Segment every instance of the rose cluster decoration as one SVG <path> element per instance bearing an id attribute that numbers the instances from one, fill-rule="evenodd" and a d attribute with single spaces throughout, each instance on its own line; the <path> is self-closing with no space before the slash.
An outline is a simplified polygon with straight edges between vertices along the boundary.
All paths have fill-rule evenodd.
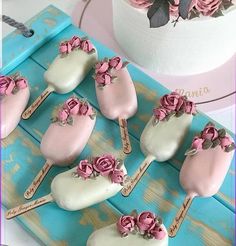
<path id="1" fill-rule="evenodd" d="M 223 15 L 222 11 L 226 10 L 230 7 L 234 5 L 231 0 L 129 0 L 131 5 L 137 8 L 148 9 L 147 15 L 149 19 L 151 28 L 155 28 L 160 27 L 166 25 L 169 21 L 171 17 L 176 17 L 176 20 L 174 21 L 175 25 L 180 17 L 184 19 L 190 19 L 198 17 L 201 15 L 205 16 L 218 17 Z"/>
<path id="2" fill-rule="evenodd" d="M 57 116 L 51 119 L 53 123 L 58 122 L 59 122 L 60 125 L 65 126 L 66 124 L 73 125 L 73 116 L 77 115 L 84 116 L 89 116 L 92 120 L 94 119 L 96 115 L 96 111 L 93 108 L 89 103 L 88 101 L 84 99 L 80 99 L 76 97 L 70 97 L 59 110 Z"/>
<path id="3" fill-rule="evenodd" d="M 2 75 L 0 77 L 0 96 L 8 96 L 14 94 L 15 94 L 20 90 L 25 88 L 28 87 L 28 83 L 26 79 L 22 77 L 17 73 L 15 74 L 10 76 L 6 76 Z"/>
<path id="4" fill-rule="evenodd" d="M 113 183 L 119 184 L 123 185 L 126 177 L 123 170 L 121 169 L 124 163 L 121 159 L 117 159 L 113 156 L 109 154 L 106 154 L 101 156 L 93 158 L 82 160 L 79 163 L 77 167 L 76 172 L 72 174 L 75 177 L 80 177 L 84 179 L 84 180 L 89 179 L 95 178 L 101 175 L 101 176 L 108 177 L 111 181 Z"/>
<path id="5" fill-rule="evenodd" d="M 174 116 L 179 117 L 185 113 L 194 115 L 197 113 L 196 108 L 196 104 L 195 106 L 194 102 L 188 100 L 186 96 L 182 96 L 176 92 L 172 92 L 172 93 L 164 95 L 160 100 L 160 105 L 159 107 L 154 109 L 153 111 L 154 119 L 153 124 L 155 125 L 159 123 L 160 121 L 169 120 L 171 116 Z"/>
<path id="6" fill-rule="evenodd" d="M 116 78 L 117 77 L 112 76 L 111 72 L 113 69 L 118 71 L 119 70 L 120 70 L 128 65 L 128 62 L 122 62 L 122 61 L 121 57 L 117 56 L 114 57 L 110 59 L 106 58 L 101 61 L 98 62 L 95 66 L 95 75 L 92 77 L 94 78 L 96 82 L 98 87 L 101 88 L 112 83 L 113 83 Z"/>
<path id="7" fill-rule="evenodd" d="M 195 136 L 192 142 L 191 148 L 190 149 L 186 151 L 185 155 L 193 155 L 199 152 L 200 151 L 205 150 L 219 146 L 221 147 L 223 151 L 228 152 L 232 151 L 235 149 L 235 145 L 230 138 L 226 134 L 226 130 L 222 128 L 222 129 L 217 130 L 214 124 L 210 122 L 206 125 L 204 129 L 199 135 Z"/>
<path id="8" fill-rule="evenodd" d="M 89 54 L 94 53 L 95 51 L 95 49 L 91 41 L 86 38 L 81 38 L 77 36 L 73 36 L 70 40 L 65 41 L 61 43 L 60 43 L 59 47 L 59 51 L 62 57 L 64 57 L 71 52 L 75 50 L 76 50 L 80 49 Z"/>
<path id="9" fill-rule="evenodd" d="M 142 236 L 146 239 L 154 239 L 161 240 L 166 236 L 166 232 L 163 229 L 162 224 L 162 220 L 161 218 L 156 216 L 154 213 L 147 211 L 141 212 L 143 213 L 138 214 L 137 211 L 133 211 L 130 215 L 124 215 L 120 217 L 117 223 L 117 229 L 121 236 L 125 237 L 129 235 L 130 233 L 134 234 L 138 234 Z"/>

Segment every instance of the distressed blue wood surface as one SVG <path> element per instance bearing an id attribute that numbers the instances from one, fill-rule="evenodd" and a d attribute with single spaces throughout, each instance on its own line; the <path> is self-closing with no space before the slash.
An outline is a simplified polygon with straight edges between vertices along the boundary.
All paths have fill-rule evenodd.
<path id="1" fill-rule="evenodd" d="M 112 223 L 116 220 L 119 213 L 128 213 L 136 207 L 139 211 L 149 209 L 163 217 L 165 224 L 168 228 L 184 198 L 184 193 L 179 184 L 178 177 L 178 169 L 182 164 L 184 150 L 188 147 L 195 132 L 200 130 L 208 120 L 207 116 L 199 115 L 194 120 L 192 127 L 184 144 L 174 159 L 161 164 L 154 162 L 129 198 L 124 198 L 119 194 L 105 202 L 77 212 L 68 212 L 60 209 L 54 204 L 46 205 L 18 218 L 22 225 L 46 245 L 69 245 L 84 246 L 89 234 L 94 230 Z M 5 193 L 3 199 L 4 206 L 9 208 L 24 202 L 23 192 L 45 161 L 39 150 L 40 139 L 50 123 L 51 116 L 56 107 L 74 93 L 79 96 L 86 97 L 98 109 L 94 88 L 94 82 L 91 77 L 92 71 L 75 91 L 66 95 L 59 95 L 55 93 L 49 97 L 34 115 L 27 121 L 21 121 L 19 126 L 9 137 L 2 141 L 3 151 L 3 165 L 4 177 L 2 182 Z M 125 163 L 129 174 L 133 174 L 144 157 L 139 148 L 139 138 L 143 128 L 151 115 L 152 109 L 160 96 L 169 91 L 130 64 L 128 68 L 135 83 L 138 94 L 139 108 L 137 115 L 128 121 L 133 150 L 132 154 L 127 157 L 122 153 L 118 123 L 106 119 L 98 112 L 96 127 L 85 149 L 78 158 L 78 160 L 90 155 L 96 155 L 105 152 L 110 152 L 117 156 L 125 159 Z M 234 192 L 232 188 L 235 177 L 235 172 L 232 166 L 223 185 L 217 196 L 208 199 L 196 198 L 180 231 L 176 238 L 170 240 L 170 246 L 183 245 L 212 245 L 217 246 L 234 245 L 234 215 L 233 210 Z M 19 71 L 28 78 L 31 88 L 31 97 L 30 102 L 39 95 L 46 86 L 42 74 L 57 54 L 59 42 L 74 35 L 84 35 L 81 31 L 71 25 L 63 31 L 22 63 L 10 72 Z M 50 182 L 56 174 L 68 169 L 54 166 L 38 191 L 35 198 L 50 193 Z M 94 40 L 94 43 L 99 51 L 99 57 L 110 56 L 115 54 Z M 40 23 L 41 19 L 38 16 L 35 21 Z M 52 5 L 48 13 L 53 12 Z"/>

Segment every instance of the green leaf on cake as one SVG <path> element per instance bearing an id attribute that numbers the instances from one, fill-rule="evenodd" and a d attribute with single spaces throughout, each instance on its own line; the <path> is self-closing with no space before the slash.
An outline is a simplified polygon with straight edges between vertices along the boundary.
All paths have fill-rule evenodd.
<path id="1" fill-rule="evenodd" d="M 218 138 L 214 140 L 212 146 L 212 148 L 214 148 L 218 146 L 218 144 L 219 146 L 221 142 Z"/>
<path id="2" fill-rule="evenodd" d="M 226 10 L 231 7 L 234 6 L 234 5 L 231 0 L 224 0 L 222 1 L 222 5 L 224 9 L 225 10 Z"/>
<path id="3" fill-rule="evenodd" d="M 219 8 L 219 10 L 215 12 L 215 13 L 211 16 L 216 18 L 222 16 L 223 16 L 223 14 L 221 10 Z"/>
<path id="4" fill-rule="evenodd" d="M 188 17 L 189 13 L 190 5 L 192 2 L 192 0 L 180 0 L 179 9 L 179 13 L 182 18 L 185 19 Z"/>
<path id="5" fill-rule="evenodd" d="M 226 134 L 226 130 L 224 129 L 219 129 L 218 131 L 219 137 L 223 138 L 223 136 L 224 138 Z"/>
<path id="6" fill-rule="evenodd" d="M 200 12 L 193 10 L 192 10 L 189 15 L 188 19 L 190 20 L 196 18 L 198 18 L 200 16 Z"/>
<path id="7" fill-rule="evenodd" d="M 160 27 L 166 25 L 169 21 L 170 17 L 169 10 L 169 2 L 166 0 L 155 0 L 155 1 L 151 7 L 149 9 L 147 15 L 149 19 L 151 28 L 155 28 Z"/>
<path id="8" fill-rule="evenodd" d="M 208 149 L 212 147 L 213 143 L 211 140 L 207 139 L 203 142 L 202 148 L 203 147 L 204 150 Z"/>

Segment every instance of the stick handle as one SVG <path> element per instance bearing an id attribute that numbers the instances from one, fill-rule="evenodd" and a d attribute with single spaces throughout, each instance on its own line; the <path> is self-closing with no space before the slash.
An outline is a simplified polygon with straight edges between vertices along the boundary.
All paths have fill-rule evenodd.
<path id="1" fill-rule="evenodd" d="M 23 112 L 22 117 L 24 119 L 29 119 L 30 117 L 37 109 L 43 102 L 53 91 L 54 89 L 50 87 L 47 87 L 37 99 Z"/>
<path id="2" fill-rule="evenodd" d="M 6 214 L 6 219 L 10 219 L 22 214 L 23 214 L 33 209 L 43 205 L 45 204 L 53 201 L 53 198 L 51 194 L 49 194 L 45 196 L 27 203 L 22 205 L 20 205 L 14 208 L 7 211 Z"/>
<path id="3" fill-rule="evenodd" d="M 127 124 L 127 120 L 125 119 L 119 118 L 119 122 L 121 138 L 122 141 L 123 151 L 125 154 L 130 154 L 132 150 L 132 149 L 129 136 L 128 131 Z"/>
<path id="4" fill-rule="evenodd" d="M 46 160 L 46 162 L 43 167 L 39 172 L 25 192 L 24 195 L 25 199 L 29 199 L 32 198 L 38 188 L 42 182 L 46 175 L 52 166 L 54 164 Z"/>
<path id="5" fill-rule="evenodd" d="M 187 195 L 181 207 L 173 221 L 170 227 L 168 233 L 170 238 L 171 237 L 175 237 L 186 215 L 194 198 L 194 196 Z"/>
<path id="6" fill-rule="evenodd" d="M 152 162 L 155 158 L 156 157 L 151 156 L 147 156 L 140 166 L 138 170 L 136 172 L 132 177 L 130 182 L 123 188 L 121 192 L 123 196 L 127 197 L 128 196 L 129 196 L 132 191 L 146 171 Z"/>

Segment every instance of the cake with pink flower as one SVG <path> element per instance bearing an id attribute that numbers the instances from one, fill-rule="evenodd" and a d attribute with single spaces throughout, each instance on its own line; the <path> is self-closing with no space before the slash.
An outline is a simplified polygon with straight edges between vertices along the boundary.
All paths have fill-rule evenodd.
<path id="1" fill-rule="evenodd" d="M 148 69 L 162 74 L 175 75 L 186 75 L 203 73 L 214 69 L 228 61 L 235 53 L 236 49 L 236 33 L 235 29 L 236 17 L 236 0 L 113 0 L 113 24 L 115 37 L 120 46 L 129 58 L 138 64 Z"/>
<path id="2" fill-rule="evenodd" d="M 133 245 L 138 246 L 168 246 L 168 234 L 164 225 L 161 218 L 153 213 L 154 212 L 146 211 L 139 213 L 135 210 L 130 214 L 121 216 L 116 223 L 103 228 L 96 231 L 91 234 L 87 242 L 87 246 L 129 246 Z"/>

